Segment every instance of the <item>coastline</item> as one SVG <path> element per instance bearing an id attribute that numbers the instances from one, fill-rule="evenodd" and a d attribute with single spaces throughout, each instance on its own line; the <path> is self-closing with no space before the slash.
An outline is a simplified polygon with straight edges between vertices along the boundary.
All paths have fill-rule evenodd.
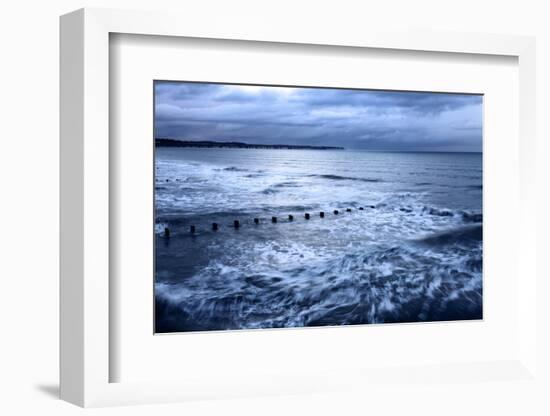
<path id="1" fill-rule="evenodd" d="M 228 142 L 206 141 L 188 141 L 160 138 L 155 138 L 155 147 L 171 147 L 194 148 L 227 148 L 250 149 L 275 149 L 298 150 L 345 150 L 345 147 L 329 146 L 294 145 L 282 144 L 255 144 L 239 142 Z"/>

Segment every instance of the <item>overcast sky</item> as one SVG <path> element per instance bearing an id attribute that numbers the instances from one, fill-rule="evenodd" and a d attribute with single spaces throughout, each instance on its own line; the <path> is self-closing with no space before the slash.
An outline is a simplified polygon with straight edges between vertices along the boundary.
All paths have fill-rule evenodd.
<path id="1" fill-rule="evenodd" d="M 327 145 L 358 149 L 407 151 L 455 151 L 480 152 L 482 148 L 482 96 L 475 95 L 306 88 L 269 87 L 177 82 L 155 82 L 155 137 L 188 140 L 238 141 L 248 143 L 275 144 Z"/>

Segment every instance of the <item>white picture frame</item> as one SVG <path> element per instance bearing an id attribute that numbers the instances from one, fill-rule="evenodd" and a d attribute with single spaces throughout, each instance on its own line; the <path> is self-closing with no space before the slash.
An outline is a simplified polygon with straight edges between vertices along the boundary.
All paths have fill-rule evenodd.
<path id="1" fill-rule="evenodd" d="M 519 63 L 519 114 L 520 214 L 516 246 L 519 269 L 522 273 L 517 295 L 519 330 L 517 355 L 505 361 L 464 364 L 442 363 L 438 366 L 418 366 L 414 376 L 422 380 L 433 380 L 434 375 L 478 383 L 485 377 L 474 376 L 480 371 L 519 381 L 536 377 L 536 283 L 537 279 L 535 220 L 536 202 L 534 185 L 535 171 L 535 42 L 533 38 L 503 35 L 382 31 L 376 29 L 333 33 L 323 30 L 303 32 L 297 28 L 281 28 L 277 25 L 256 22 L 237 29 L 223 19 L 206 25 L 200 20 L 174 14 L 96 9 L 83 9 L 61 17 L 61 314 L 61 399 L 85 407 L 189 400 L 199 398 L 233 397 L 288 393 L 319 392 L 342 389 L 352 384 L 359 389 L 385 379 L 406 378 L 410 370 L 383 368 L 367 372 L 336 369 L 321 380 L 316 374 L 280 374 L 262 379 L 234 382 L 223 374 L 216 380 L 195 377 L 179 381 L 143 382 L 111 382 L 109 367 L 116 358 L 110 349 L 110 268 L 112 264 L 109 251 L 110 227 L 110 179 L 109 126 L 109 36 L 114 33 L 139 35 L 275 42 L 286 44 L 329 45 L 336 47 L 374 48 L 460 54 L 504 55 L 517 58 Z"/>

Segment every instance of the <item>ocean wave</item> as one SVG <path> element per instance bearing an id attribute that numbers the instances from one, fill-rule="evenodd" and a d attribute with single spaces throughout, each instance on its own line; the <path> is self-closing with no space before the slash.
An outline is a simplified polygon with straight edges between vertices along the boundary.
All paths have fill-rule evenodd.
<path id="1" fill-rule="evenodd" d="M 446 217 L 450 216 L 454 216 L 456 213 L 451 210 L 447 209 L 443 209 L 432 207 L 423 207 L 423 212 L 424 212 L 430 215 Z"/>
<path id="2" fill-rule="evenodd" d="M 249 169 L 241 168 L 233 166 L 228 166 L 230 167 L 227 167 L 219 169 L 214 169 L 218 171 L 237 172 L 246 172 L 250 171 Z"/>
<path id="3" fill-rule="evenodd" d="M 348 180 L 353 181 L 370 182 L 374 183 L 378 182 L 382 182 L 382 180 L 373 178 L 366 178 L 356 177 L 344 176 L 329 174 L 311 174 L 313 175 L 308 175 L 309 177 L 313 177 L 332 180 Z"/>
<path id="4" fill-rule="evenodd" d="M 266 195 L 275 194 L 280 192 L 280 190 L 275 189 L 271 187 L 264 189 L 261 191 L 260 191 L 261 193 Z"/>
<path id="5" fill-rule="evenodd" d="M 289 187 L 294 188 L 298 188 L 304 185 L 294 182 L 286 181 L 284 182 L 280 182 L 273 185 L 271 185 L 275 188 L 287 188 Z"/>
<path id="6" fill-rule="evenodd" d="M 422 206 L 422 213 L 429 215 L 443 217 L 454 217 L 462 219 L 465 223 L 481 223 L 483 220 L 483 214 L 479 212 L 472 212 L 460 210 L 454 210 L 443 208 L 432 207 Z"/>
<path id="7" fill-rule="evenodd" d="M 284 182 L 279 182 L 272 185 L 260 191 L 260 193 L 265 194 L 272 194 L 279 193 L 283 191 L 288 188 L 299 188 L 303 187 L 303 184 L 295 182 L 287 181 L 282 181 Z"/>
<path id="8" fill-rule="evenodd" d="M 480 223 L 483 221 L 483 217 L 482 213 L 476 212 L 469 212 L 461 211 L 460 214 L 464 222 Z"/>
<path id="9" fill-rule="evenodd" d="M 483 233 L 482 226 L 479 224 L 473 225 L 463 226 L 442 231 L 419 239 L 418 241 L 426 244 L 439 247 L 451 244 L 466 244 L 470 242 L 481 242 Z"/>
<path id="10" fill-rule="evenodd" d="M 196 331 L 214 329 L 273 328 L 295 326 L 310 326 L 468 319 L 480 319 L 482 315 L 481 251 L 456 247 L 443 253 L 427 252 L 411 243 L 382 249 L 366 254 L 359 250 L 339 256 L 320 257 L 303 246 L 292 245 L 283 248 L 267 244 L 255 253 L 255 258 L 262 260 L 262 255 L 277 256 L 277 261 L 268 262 L 239 259 L 216 259 L 184 284 L 157 283 L 155 287 L 157 303 L 157 331 Z"/>

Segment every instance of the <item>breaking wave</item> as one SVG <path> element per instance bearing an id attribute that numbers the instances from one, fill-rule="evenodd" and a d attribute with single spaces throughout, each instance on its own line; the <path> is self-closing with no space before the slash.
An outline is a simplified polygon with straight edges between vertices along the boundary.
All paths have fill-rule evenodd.
<path id="1" fill-rule="evenodd" d="M 336 257 L 317 259 L 302 246 L 274 247 L 268 244 L 255 253 L 260 259 L 264 256 L 278 256 L 276 264 L 285 264 L 284 268 L 262 266 L 260 262 L 253 264 L 230 264 L 216 259 L 184 285 L 156 284 L 158 331 L 189 330 L 194 331 L 219 329 L 266 328 L 285 327 L 449 320 L 458 319 L 482 319 L 481 249 L 472 244 L 478 242 L 477 230 L 450 232 L 426 237 L 419 243 L 434 245 L 455 243 L 457 245 L 441 254 L 425 252 L 417 242 L 375 251 L 367 255 L 359 251 Z M 299 259 L 308 258 L 307 268 Z"/>

